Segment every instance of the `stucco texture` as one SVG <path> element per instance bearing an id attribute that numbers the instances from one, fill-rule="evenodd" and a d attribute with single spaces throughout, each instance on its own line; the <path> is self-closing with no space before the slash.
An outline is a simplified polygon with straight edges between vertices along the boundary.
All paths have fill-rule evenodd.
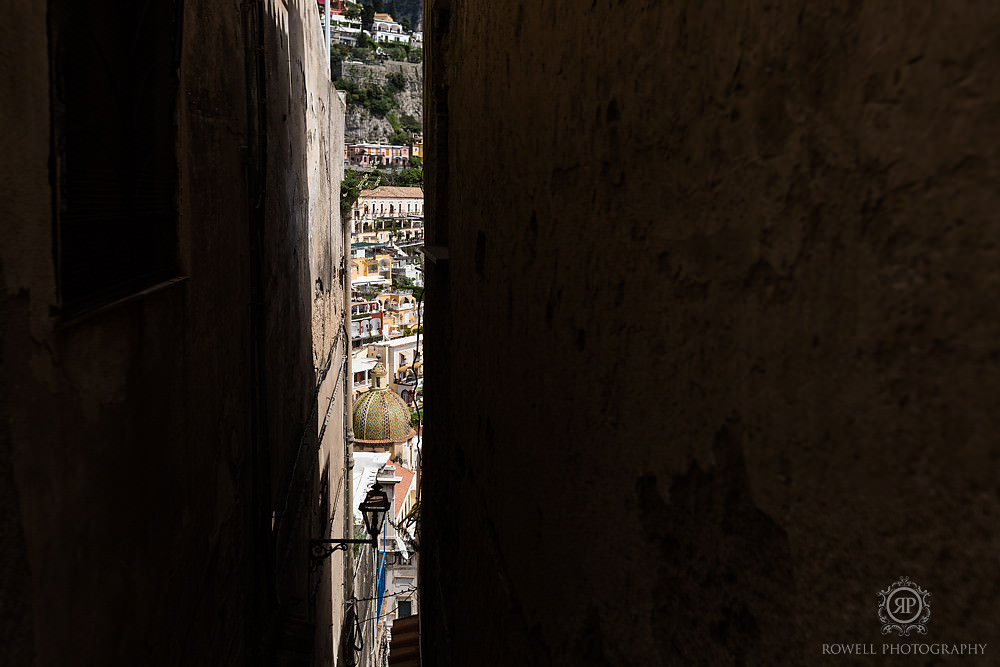
<path id="1" fill-rule="evenodd" d="M 330 523 L 315 510 L 320 469 L 329 458 L 331 487 L 343 485 L 343 391 L 321 444 L 317 440 L 346 345 L 334 345 L 344 317 L 344 244 L 336 198 L 342 173 L 344 107 L 332 89 L 314 3 L 184 2 L 176 117 L 178 280 L 71 320 L 60 316 L 53 238 L 48 48 L 45 3 L 6 3 L 0 83 L 3 105 L 0 254 L 0 592 L 0 665 L 264 665 L 286 648 L 283 619 L 295 614 L 317 630 L 293 651 L 330 657 L 338 643 L 342 579 L 326 579 L 325 608 L 313 613 L 318 582 L 308 574 L 308 539 Z M 325 384 L 317 388 L 330 353 L 338 358 Z M 274 530 L 279 507 L 286 513 L 283 534 Z"/>
<path id="2" fill-rule="evenodd" d="M 615 665 L 824 664 L 823 642 L 885 642 L 875 610 L 877 592 L 905 574 L 933 593 L 931 635 L 917 641 L 996 643 L 998 608 L 1000 317 L 995 301 L 1000 278 L 1000 161 L 1000 5 L 981 2 L 702 2 L 484 3 L 426 1 L 428 33 L 428 243 L 449 260 L 428 263 L 425 485 L 422 622 L 434 664 Z"/>

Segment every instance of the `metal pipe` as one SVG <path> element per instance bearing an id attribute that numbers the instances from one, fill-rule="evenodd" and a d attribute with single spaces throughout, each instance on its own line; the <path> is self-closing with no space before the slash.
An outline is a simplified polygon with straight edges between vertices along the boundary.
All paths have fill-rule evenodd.
<path id="1" fill-rule="evenodd" d="M 353 397 L 353 372 L 351 318 L 351 281 L 350 260 L 351 256 L 350 233 L 350 214 L 345 221 L 342 216 L 340 221 L 343 242 L 344 334 L 344 347 L 346 370 L 344 381 L 344 423 L 345 429 L 344 448 L 345 500 L 344 509 L 345 535 L 353 536 L 353 451 L 354 439 L 352 419 Z M 345 613 L 347 602 L 354 597 L 353 584 L 353 550 L 346 550 L 344 556 L 344 595 Z M 338 204 L 336 215 L 341 217 L 341 210 Z M 340 166 L 342 181 L 343 172 Z"/>

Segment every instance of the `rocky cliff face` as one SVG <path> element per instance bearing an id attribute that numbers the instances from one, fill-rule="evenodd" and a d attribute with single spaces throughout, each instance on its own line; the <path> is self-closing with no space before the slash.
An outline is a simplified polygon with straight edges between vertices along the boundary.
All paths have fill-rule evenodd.
<path id="1" fill-rule="evenodd" d="M 405 17 L 409 19 L 411 24 L 414 28 L 422 24 L 422 4 L 421 0 L 396 0 L 396 5 L 397 13 L 394 18 L 401 21 Z"/>
<path id="2" fill-rule="evenodd" d="M 383 65 L 371 65 L 353 62 L 339 63 L 339 71 L 334 72 L 334 78 L 346 78 L 360 83 L 376 83 L 384 85 L 389 74 L 400 71 L 406 78 L 406 89 L 395 93 L 400 106 L 395 111 L 401 119 L 404 113 L 422 120 L 423 84 L 423 65 L 418 63 L 387 62 Z M 349 103 L 346 115 L 345 136 L 347 144 L 366 142 L 387 142 L 394 131 L 391 124 L 387 118 L 379 118 L 363 107 Z"/>

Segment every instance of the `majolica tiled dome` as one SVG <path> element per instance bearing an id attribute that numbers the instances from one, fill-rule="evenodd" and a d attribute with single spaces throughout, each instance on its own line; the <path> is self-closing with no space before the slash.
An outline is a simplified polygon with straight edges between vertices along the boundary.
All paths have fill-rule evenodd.
<path id="1" fill-rule="evenodd" d="M 372 389 L 359 397 L 353 407 L 353 428 L 356 442 L 381 443 L 398 443 L 407 441 L 414 432 L 410 424 L 410 416 L 408 408 L 400 396 L 390 389 Z"/>
<path id="2" fill-rule="evenodd" d="M 353 427 L 356 443 L 401 443 L 409 439 L 416 432 L 410 425 L 410 415 L 408 407 L 400 396 L 390 389 L 378 387 L 372 389 L 359 397 L 353 407 Z M 380 383 L 387 373 L 380 361 L 372 371 Z"/>

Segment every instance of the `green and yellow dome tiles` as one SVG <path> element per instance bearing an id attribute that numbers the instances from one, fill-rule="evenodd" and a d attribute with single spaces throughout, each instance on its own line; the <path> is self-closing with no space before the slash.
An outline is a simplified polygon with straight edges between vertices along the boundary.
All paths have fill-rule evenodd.
<path id="1" fill-rule="evenodd" d="M 359 397 L 352 408 L 353 427 L 356 443 L 378 444 L 401 443 L 409 439 L 415 432 L 410 423 L 409 409 L 400 396 L 391 390 L 380 386 L 372 389 Z M 372 372 L 380 381 L 387 373 L 380 361 Z"/>

